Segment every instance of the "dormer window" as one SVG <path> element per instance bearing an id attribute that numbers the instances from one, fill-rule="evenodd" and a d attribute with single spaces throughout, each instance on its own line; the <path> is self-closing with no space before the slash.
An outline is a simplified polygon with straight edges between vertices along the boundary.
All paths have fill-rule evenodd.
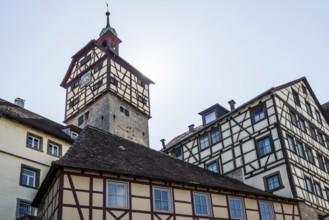
<path id="1" fill-rule="evenodd" d="M 216 112 L 214 111 L 206 115 L 205 116 L 205 124 L 207 124 L 215 120 L 216 120 Z"/>

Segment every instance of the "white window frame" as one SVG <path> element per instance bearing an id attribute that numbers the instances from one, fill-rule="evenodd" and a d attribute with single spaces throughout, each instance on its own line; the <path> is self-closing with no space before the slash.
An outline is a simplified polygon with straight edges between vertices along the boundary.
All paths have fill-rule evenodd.
<path id="1" fill-rule="evenodd" d="M 211 209 L 212 211 L 212 209 L 210 201 L 210 195 L 206 193 L 194 192 L 193 193 L 193 203 L 195 215 L 202 216 L 211 216 L 212 214 Z M 195 196 L 202 196 L 206 198 L 206 200 L 207 210 L 208 214 L 197 213 L 195 198 Z"/>
<path id="2" fill-rule="evenodd" d="M 33 149 L 37 150 L 41 150 L 41 140 L 42 142 L 41 138 L 29 133 L 28 132 L 27 143 L 27 147 Z M 32 143 L 30 146 L 29 143 L 30 137 L 32 141 Z M 37 145 L 36 147 L 34 146 L 36 142 L 37 139 Z"/>
<path id="3" fill-rule="evenodd" d="M 60 148 L 61 146 L 52 142 L 48 142 L 47 149 L 47 154 L 57 157 L 58 157 L 62 156 L 60 154 L 61 151 Z M 57 155 L 54 151 L 54 149 L 57 148 Z M 51 147 L 51 152 L 49 152 L 49 147 Z"/>
<path id="4" fill-rule="evenodd" d="M 33 188 L 36 188 L 37 186 L 38 171 L 27 167 L 26 166 L 22 166 L 21 169 L 20 185 Z M 34 174 L 30 175 L 26 173 L 23 172 L 26 171 L 33 173 Z M 26 177 L 26 182 L 23 181 L 24 178 L 22 177 Z M 32 178 L 32 185 L 29 184 L 29 183 Z"/>
<path id="5" fill-rule="evenodd" d="M 21 204 L 23 204 L 29 207 L 27 208 L 29 209 L 27 214 L 30 215 L 35 216 L 36 214 L 36 208 L 35 208 L 31 206 L 31 202 L 26 200 L 21 199 L 17 199 L 16 215 L 16 218 L 19 218 L 24 216 L 25 215 L 20 215 L 20 210 Z"/>
<path id="6" fill-rule="evenodd" d="M 233 197 L 229 197 L 228 206 L 229 204 L 229 209 L 230 217 L 231 219 L 235 219 L 244 220 L 246 215 L 245 214 L 245 210 L 243 200 L 242 198 Z M 231 200 L 239 201 L 240 202 L 241 210 L 241 217 L 233 217 L 232 215 L 230 203 L 230 199 Z"/>
<path id="7" fill-rule="evenodd" d="M 172 194 L 172 190 L 170 188 L 154 187 L 153 188 L 153 207 L 154 211 L 158 212 L 171 213 L 173 212 L 173 205 Z M 157 190 L 163 192 L 167 192 L 168 194 L 168 206 L 169 210 L 165 210 L 159 209 L 156 208 L 155 199 L 156 201 L 155 195 L 155 191 Z M 161 201 L 162 203 L 162 200 Z"/>
<path id="8" fill-rule="evenodd" d="M 200 149 L 202 150 L 208 148 L 209 148 L 210 144 L 208 135 L 203 135 L 205 136 L 200 137 L 199 141 L 200 143 Z M 207 145 L 204 145 L 204 143 L 207 143 Z M 204 141 L 205 140 L 207 141 Z"/>
<path id="9" fill-rule="evenodd" d="M 259 203 L 259 208 L 261 220 L 274 220 L 275 218 L 274 214 L 273 205 L 271 202 L 261 201 Z M 261 206 L 261 205 L 265 205 L 269 208 L 270 214 L 269 212 L 270 216 L 270 219 L 266 218 L 265 219 L 262 213 Z"/>
<path id="10" fill-rule="evenodd" d="M 106 206 L 110 208 L 127 209 L 129 208 L 129 194 L 128 183 L 124 182 L 121 182 L 109 180 L 107 181 L 106 190 Z M 124 186 L 125 194 L 124 196 L 125 200 L 125 205 L 123 206 L 118 206 L 117 204 L 113 205 L 110 205 L 110 203 L 109 199 L 110 195 L 109 196 L 110 191 L 109 188 L 111 184 L 118 186 Z M 117 195 L 118 194 L 114 195 L 117 196 Z"/>
<path id="11" fill-rule="evenodd" d="M 217 162 L 218 161 L 213 161 L 207 164 L 206 165 L 207 170 L 208 170 L 212 172 L 219 173 L 219 166 Z M 209 169 L 209 167 L 211 167 L 215 165 L 216 166 L 216 170 Z"/>

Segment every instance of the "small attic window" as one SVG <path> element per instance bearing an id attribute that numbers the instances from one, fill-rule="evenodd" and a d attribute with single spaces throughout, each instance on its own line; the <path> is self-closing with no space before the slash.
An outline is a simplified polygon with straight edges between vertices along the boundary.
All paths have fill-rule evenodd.
<path id="1" fill-rule="evenodd" d="M 91 60 L 91 54 L 88 55 L 81 60 L 80 61 L 80 66 L 82 66 L 86 64 L 87 62 Z"/>
<path id="2" fill-rule="evenodd" d="M 107 42 L 105 41 L 103 41 L 102 44 L 103 47 L 107 47 Z"/>
<path id="3" fill-rule="evenodd" d="M 213 111 L 208 114 L 204 116 L 205 120 L 205 124 L 207 124 L 215 120 L 216 120 L 216 113 L 217 112 Z"/>

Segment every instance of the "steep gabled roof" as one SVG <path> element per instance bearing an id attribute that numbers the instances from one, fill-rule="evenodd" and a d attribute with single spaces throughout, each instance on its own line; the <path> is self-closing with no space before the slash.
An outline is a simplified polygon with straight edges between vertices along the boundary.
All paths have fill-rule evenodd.
<path id="1" fill-rule="evenodd" d="M 269 89 L 257 96 L 243 104 L 234 110 L 229 112 L 211 123 L 207 125 L 203 126 L 198 126 L 198 130 L 197 128 L 194 132 L 186 132 L 175 137 L 166 145 L 166 149 L 173 147 L 178 143 L 182 141 L 188 140 L 188 138 L 199 132 L 200 132 L 214 125 L 215 123 L 220 121 L 228 117 L 246 106 L 251 104 L 252 103 L 256 100 L 266 95 L 272 94 L 275 92 L 285 88 L 302 81 L 304 82 L 311 95 L 318 107 L 325 119 L 328 124 L 329 124 L 329 102 L 322 106 L 319 102 L 312 89 L 305 76 L 300 78 L 289 82 L 276 87 L 273 87 Z M 162 149 L 162 151 L 165 151 L 165 149 Z"/>
<path id="2" fill-rule="evenodd" d="M 14 104 L 0 98 L 0 117 L 5 117 L 11 120 L 13 120 L 31 127 L 54 136 L 70 143 L 74 142 L 73 141 L 69 135 L 62 131 L 65 129 L 65 126 L 39 115 L 26 109 Z"/>
<path id="3" fill-rule="evenodd" d="M 92 48 L 95 47 L 99 48 L 101 50 L 111 56 L 112 59 L 117 59 L 123 63 L 129 69 L 133 70 L 136 75 L 145 81 L 145 83 L 150 84 L 154 84 L 154 82 L 143 74 L 138 70 L 114 52 L 109 49 L 105 49 L 105 48 L 98 44 L 96 40 L 91 40 L 82 48 L 76 53 L 72 56 L 72 59 L 68 69 L 60 85 L 61 86 L 65 88 L 66 84 L 66 82 L 68 79 L 70 75 L 75 62 L 84 54 Z"/>
<path id="4" fill-rule="evenodd" d="M 36 195 L 33 205 L 37 205 L 49 186 L 54 175 L 60 167 L 74 168 L 136 177 L 153 179 L 196 186 L 200 186 L 241 193 L 257 195 L 275 198 L 280 198 L 272 194 L 252 187 L 233 179 L 204 169 L 176 159 L 162 153 L 122 138 L 99 130 L 88 125 L 80 134 L 78 138 L 64 156 L 53 163 L 49 172 Z"/>

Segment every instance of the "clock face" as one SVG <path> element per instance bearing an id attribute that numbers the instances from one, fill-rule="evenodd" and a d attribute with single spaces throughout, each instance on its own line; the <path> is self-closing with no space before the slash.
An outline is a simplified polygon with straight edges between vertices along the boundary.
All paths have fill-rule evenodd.
<path id="1" fill-rule="evenodd" d="M 91 73 L 89 72 L 87 73 L 81 77 L 80 83 L 80 87 L 82 87 L 89 83 L 91 80 Z"/>

